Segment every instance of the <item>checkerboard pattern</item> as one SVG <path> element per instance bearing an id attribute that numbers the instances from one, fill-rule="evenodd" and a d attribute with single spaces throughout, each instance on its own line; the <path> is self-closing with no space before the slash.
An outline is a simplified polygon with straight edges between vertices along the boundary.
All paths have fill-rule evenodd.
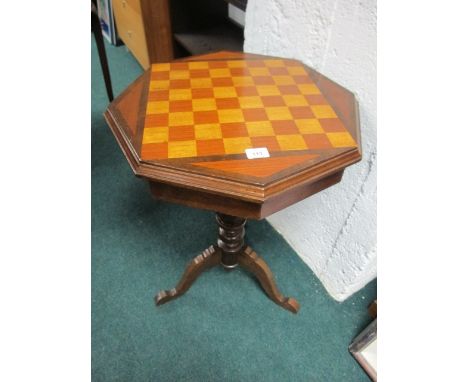
<path id="1" fill-rule="evenodd" d="M 142 144 L 141 157 L 147 160 L 196 157 L 236 154 L 243 154 L 247 148 L 267 147 L 270 152 L 349 147 L 355 147 L 356 143 L 300 62 L 286 59 L 201 61 L 152 64 L 151 77 Z"/>

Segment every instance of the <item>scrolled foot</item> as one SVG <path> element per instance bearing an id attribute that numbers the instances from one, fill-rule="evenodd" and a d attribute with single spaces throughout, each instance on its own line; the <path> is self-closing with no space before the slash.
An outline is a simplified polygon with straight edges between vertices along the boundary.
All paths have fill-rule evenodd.
<path id="1" fill-rule="evenodd" d="M 211 246 L 194 258 L 187 267 L 179 282 L 174 289 L 160 291 L 155 297 L 155 304 L 158 306 L 170 301 L 184 294 L 191 286 L 201 273 L 210 268 L 221 263 L 221 252 L 218 247 Z"/>
<path id="2" fill-rule="evenodd" d="M 172 299 L 177 297 L 177 292 L 176 288 L 174 288 L 170 290 L 164 290 L 159 292 L 155 298 L 155 302 L 157 306 L 164 304 L 164 303 L 169 301 Z"/>
<path id="3" fill-rule="evenodd" d="M 293 298 L 283 296 L 279 291 L 274 280 L 273 274 L 267 264 L 251 248 L 247 246 L 239 256 L 238 259 L 240 265 L 245 269 L 253 273 L 256 277 L 267 295 L 277 304 L 281 306 L 285 309 L 293 313 L 298 313 L 300 306 L 298 302 Z"/>
<path id="4" fill-rule="evenodd" d="M 297 314 L 300 308 L 300 305 L 295 298 L 288 297 L 282 302 L 278 304 L 280 305 L 287 310 L 295 314 Z"/>

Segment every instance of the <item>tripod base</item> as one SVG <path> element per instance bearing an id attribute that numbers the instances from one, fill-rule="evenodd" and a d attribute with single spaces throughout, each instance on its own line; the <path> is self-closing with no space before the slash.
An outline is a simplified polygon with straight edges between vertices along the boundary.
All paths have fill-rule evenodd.
<path id="1" fill-rule="evenodd" d="M 218 265 L 222 265 L 229 270 L 239 265 L 244 269 L 250 272 L 257 278 L 266 294 L 277 304 L 293 313 L 297 313 L 300 308 L 299 303 L 293 298 L 283 296 L 279 291 L 275 283 L 273 275 L 267 264 L 249 246 L 245 246 L 243 242 L 245 219 L 220 214 L 216 214 L 219 227 L 218 245 L 209 247 L 191 261 L 185 271 L 176 287 L 170 290 L 162 290 L 155 298 L 155 302 L 157 306 L 161 305 L 174 299 L 184 294 L 204 271 Z"/>

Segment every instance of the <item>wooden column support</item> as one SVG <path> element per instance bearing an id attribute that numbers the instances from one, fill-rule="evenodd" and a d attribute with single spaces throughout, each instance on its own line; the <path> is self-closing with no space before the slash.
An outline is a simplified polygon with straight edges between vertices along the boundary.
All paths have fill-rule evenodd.
<path id="1" fill-rule="evenodd" d="M 218 237 L 217 244 L 222 252 L 222 265 L 227 269 L 235 268 L 238 264 L 238 256 L 242 251 L 244 247 L 244 239 L 245 231 L 244 227 L 246 222 L 246 219 L 223 214 L 217 213 L 216 218 L 218 225 Z"/>
<path id="2" fill-rule="evenodd" d="M 293 298 L 283 296 L 279 291 L 274 280 L 274 277 L 268 265 L 249 247 L 244 244 L 245 225 L 246 219 L 224 214 L 217 213 L 216 218 L 218 225 L 218 238 L 216 246 L 211 246 L 196 257 L 189 264 L 176 287 L 170 290 L 162 290 L 155 298 L 155 303 L 159 306 L 180 296 L 186 292 L 198 277 L 200 274 L 214 266 L 218 265 L 222 265 L 227 269 L 232 269 L 239 265 L 243 268 L 252 273 L 258 280 L 265 292 L 274 302 L 293 313 L 297 313 L 300 308 L 299 303 Z"/>

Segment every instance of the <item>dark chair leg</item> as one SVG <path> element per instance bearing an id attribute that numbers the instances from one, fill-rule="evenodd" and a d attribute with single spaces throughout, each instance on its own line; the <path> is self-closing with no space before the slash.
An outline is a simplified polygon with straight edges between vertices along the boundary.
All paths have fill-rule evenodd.
<path id="1" fill-rule="evenodd" d="M 99 55 L 102 70 L 106 88 L 107 94 L 110 102 L 114 101 L 113 100 L 113 94 L 110 75 L 106 53 L 100 24 L 98 16 L 93 12 L 91 12 L 92 31 L 94 35 Z"/>

